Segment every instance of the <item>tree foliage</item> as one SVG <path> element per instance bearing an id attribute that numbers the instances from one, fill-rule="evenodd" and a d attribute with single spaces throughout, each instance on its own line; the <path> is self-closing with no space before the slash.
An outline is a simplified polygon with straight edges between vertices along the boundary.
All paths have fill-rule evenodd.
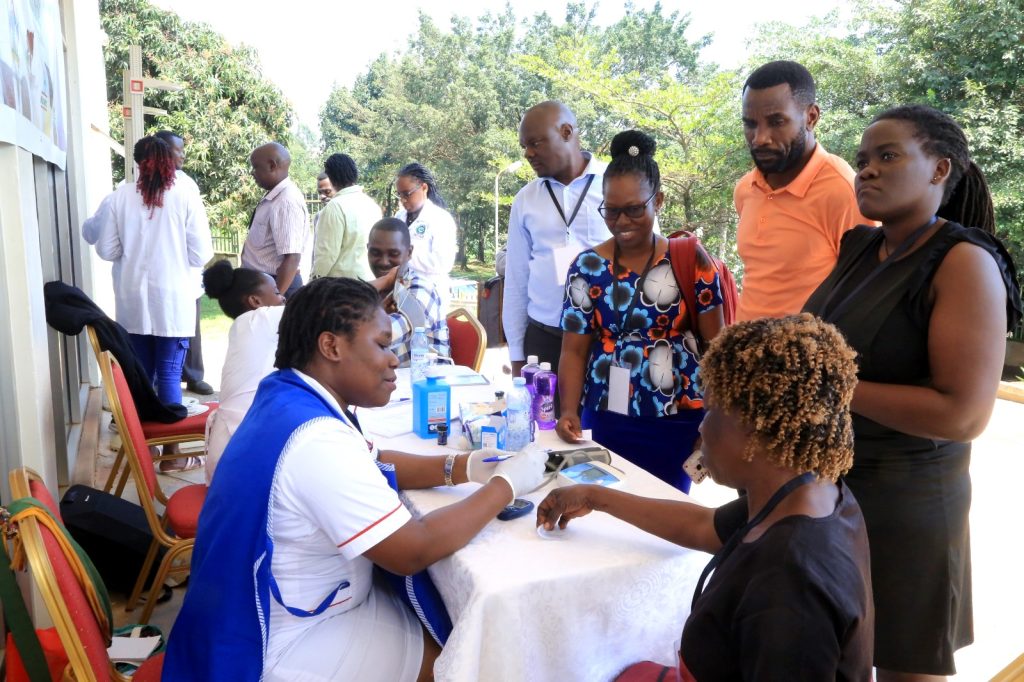
<path id="1" fill-rule="evenodd" d="M 380 55 L 351 88 L 336 87 L 320 115 L 325 152 L 344 151 L 355 157 L 368 190 L 390 211 L 397 206 L 391 188 L 395 172 L 408 161 L 419 161 L 432 169 L 459 222 L 463 262 L 471 255 L 482 261 L 493 255 L 494 176 L 519 157 L 517 127 L 528 106 L 550 98 L 564 100 L 577 115 L 585 148 L 601 153 L 614 134 L 638 120 L 626 105 L 579 86 L 565 73 L 607 69 L 609 78 L 643 86 L 655 94 L 662 83 L 682 83 L 697 69 L 699 51 L 708 39 L 689 42 L 685 35 L 689 19 L 676 13 L 666 15 L 658 4 L 651 11 L 628 8 L 622 20 L 605 29 L 594 24 L 594 10 L 581 3 L 568 5 L 564 22 L 557 23 L 545 12 L 518 23 L 510 7 L 500 14 L 486 14 L 475 21 L 456 17 L 446 32 L 421 13 L 419 28 L 402 55 Z M 510 191 L 532 178 L 527 167 L 505 181 L 503 188 Z M 512 198 L 504 194 L 499 201 L 507 207 Z"/>
<path id="2" fill-rule="evenodd" d="M 186 85 L 180 92 L 146 91 L 145 104 L 167 110 L 167 114 L 147 119 L 147 132 L 166 128 L 177 132 L 186 141 L 186 170 L 202 188 L 213 231 L 224 233 L 246 229 L 251 211 L 262 193 L 249 176 L 248 156 L 256 146 L 275 139 L 289 146 L 294 156 L 292 176 L 310 186 L 309 172 L 315 177 L 319 163 L 302 163 L 309 155 L 307 148 L 316 146 L 308 131 L 304 140 L 290 134 L 291 110 L 279 89 L 263 77 L 258 57 L 250 47 L 230 45 L 207 25 L 183 21 L 176 14 L 158 9 L 144 0 L 100 0 L 101 23 L 110 40 L 105 50 L 108 101 L 112 136 L 123 137 L 121 110 L 123 69 L 127 67 L 129 45 L 142 45 L 144 75 Z M 123 165 L 119 157 L 113 163 L 116 176 L 123 176 Z"/>

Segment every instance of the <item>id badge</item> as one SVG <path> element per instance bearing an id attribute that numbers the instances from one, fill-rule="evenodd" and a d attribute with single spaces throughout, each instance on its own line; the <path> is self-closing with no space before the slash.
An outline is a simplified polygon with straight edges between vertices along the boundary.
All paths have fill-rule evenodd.
<path id="1" fill-rule="evenodd" d="M 631 369 L 628 364 L 624 366 L 614 362 L 609 368 L 608 395 L 607 410 L 628 416 L 629 412 L 628 406 Z"/>
<path id="2" fill-rule="evenodd" d="M 571 238 L 567 244 L 557 247 L 553 249 L 553 258 L 554 264 L 552 274 L 553 280 L 556 285 L 560 287 L 564 287 L 569 269 L 576 258 L 584 249 L 576 240 Z"/>

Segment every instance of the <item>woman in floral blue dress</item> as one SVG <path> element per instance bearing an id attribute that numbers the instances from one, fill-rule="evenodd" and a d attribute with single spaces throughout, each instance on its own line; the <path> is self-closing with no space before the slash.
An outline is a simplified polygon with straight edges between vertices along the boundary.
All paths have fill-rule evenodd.
<path id="1" fill-rule="evenodd" d="M 718 273 L 702 248 L 698 247 L 694 282 L 678 283 L 668 253 L 669 240 L 654 232 L 655 218 L 664 201 L 658 166 L 654 160 L 655 140 L 636 130 L 617 134 L 611 145 L 612 160 L 604 174 L 604 201 L 599 209 L 613 238 L 579 254 L 568 272 L 562 320 L 564 330 L 558 378 L 562 412 L 556 428 L 561 439 L 574 443 L 582 437 L 582 428 L 591 428 L 594 440 L 685 492 L 691 483 L 681 466 L 693 449 L 703 415 L 703 400 L 697 386 L 698 361 L 693 341 L 704 347 L 724 325 Z M 698 311 L 698 329 L 692 330 L 681 286 L 694 286 Z M 696 338 L 687 343 L 688 332 Z"/>

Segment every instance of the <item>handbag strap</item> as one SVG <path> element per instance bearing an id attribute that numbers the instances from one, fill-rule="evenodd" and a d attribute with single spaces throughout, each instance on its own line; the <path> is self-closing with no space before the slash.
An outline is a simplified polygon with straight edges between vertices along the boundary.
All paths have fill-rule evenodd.
<path id="1" fill-rule="evenodd" d="M 7 547 L 8 536 L 13 537 L 18 532 L 9 526 L 9 518 L 5 509 L 0 508 L 0 564 L 0 601 L 7 626 L 9 627 L 22 664 L 31 682 L 50 682 L 51 678 L 46 660 L 25 603 L 23 595 L 17 583 Z"/>
<path id="2" fill-rule="evenodd" d="M 674 236 L 669 239 L 669 250 L 674 275 L 686 305 L 691 330 L 698 339 L 699 337 L 697 304 L 694 284 L 696 277 L 696 253 L 698 238 L 685 232 L 680 234 L 687 236 Z"/>

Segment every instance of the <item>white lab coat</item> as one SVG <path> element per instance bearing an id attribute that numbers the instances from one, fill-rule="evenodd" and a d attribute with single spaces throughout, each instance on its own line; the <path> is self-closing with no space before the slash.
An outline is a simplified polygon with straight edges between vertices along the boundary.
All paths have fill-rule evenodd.
<path id="1" fill-rule="evenodd" d="M 447 312 L 447 304 L 450 297 L 449 275 L 454 265 L 458 249 L 456 224 L 450 213 L 428 199 L 416 219 L 409 227 L 413 250 L 408 266 L 434 283 L 442 300 L 442 310 Z M 395 217 L 405 221 L 407 212 L 401 207 Z"/>

